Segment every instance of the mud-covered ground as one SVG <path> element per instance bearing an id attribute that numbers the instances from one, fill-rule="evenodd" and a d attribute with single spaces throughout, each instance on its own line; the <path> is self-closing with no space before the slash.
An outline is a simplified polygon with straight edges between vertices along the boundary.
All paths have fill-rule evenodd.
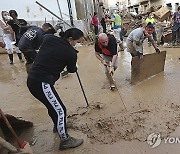
<path id="1" fill-rule="evenodd" d="M 118 90 L 114 91 L 110 91 L 108 82 L 105 77 L 103 67 L 97 59 L 94 54 L 93 46 L 84 46 L 79 48 L 80 51 L 78 59 L 78 69 L 90 106 L 86 108 L 86 103 L 84 99 L 77 79 L 76 74 L 71 74 L 66 78 L 58 80 L 55 86 L 67 109 L 68 121 L 72 121 L 73 127 L 68 130 L 70 135 L 84 139 L 84 144 L 78 148 L 62 151 L 58 151 L 59 141 L 58 135 L 52 133 L 53 125 L 51 120 L 48 116 L 46 108 L 30 94 L 26 86 L 26 80 L 27 76 L 24 65 L 18 61 L 17 57 L 14 53 L 15 61 L 15 65 L 9 65 L 7 54 L 0 54 L 0 94 L 1 98 L 0 101 L 1 107 L 4 112 L 30 121 L 34 123 L 34 129 L 28 130 L 22 137 L 29 140 L 33 136 L 38 139 L 32 148 L 35 154 L 55 154 L 59 153 L 64 154 L 120 154 L 152 154 L 150 153 L 159 154 L 178 154 L 180 149 L 179 143 L 175 144 L 166 143 L 162 140 L 161 145 L 153 149 L 149 147 L 146 141 L 149 134 L 159 132 L 162 139 L 168 136 L 180 137 L 180 128 L 178 127 L 180 123 L 180 69 L 180 48 L 159 48 L 167 51 L 167 56 L 166 60 L 165 71 L 147 80 L 135 85 L 130 85 L 130 66 L 131 58 L 128 52 L 119 52 L 119 67 L 114 76 Z M 145 47 L 145 53 L 150 53 L 154 52 L 153 47 Z"/>

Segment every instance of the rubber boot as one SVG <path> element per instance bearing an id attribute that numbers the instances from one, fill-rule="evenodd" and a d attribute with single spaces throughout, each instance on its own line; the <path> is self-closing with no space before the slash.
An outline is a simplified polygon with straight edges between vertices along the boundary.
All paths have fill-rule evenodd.
<path id="1" fill-rule="evenodd" d="M 67 138 L 67 139 L 60 142 L 59 150 L 69 149 L 70 148 L 74 148 L 79 146 L 83 143 L 83 139 L 77 139 L 70 136 Z"/>
<path id="2" fill-rule="evenodd" d="M 17 53 L 18 57 L 21 63 L 22 62 L 23 63 L 24 62 L 22 58 L 22 53 Z"/>
<path id="3" fill-rule="evenodd" d="M 28 75 L 30 71 L 30 70 L 32 67 L 32 63 L 28 64 L 26 62 L 25 67 L 26 65 L 26 71 Z"/>
<path id="4" fill-rule="evenodd" d="M 8 54 L 10 62 L 10 64 L 13 64 L 13 54 Z"/>

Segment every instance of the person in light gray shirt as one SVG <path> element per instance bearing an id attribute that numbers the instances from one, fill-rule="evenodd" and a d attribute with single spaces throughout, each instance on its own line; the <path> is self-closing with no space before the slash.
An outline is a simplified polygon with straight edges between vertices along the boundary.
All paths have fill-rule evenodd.
<path id="1" fill-rule="evenodd" d="M 131 52 L 130 53 L 132 57 L 139 56 L 137 57 L 142 58 L 143 54 L 143 41 L 148 37 L 151 42 L 157 53 L 160 53 L 160 50 L 158 49 L 156 44 L 154 40 L 153 41 L 152 33 L 154 32 L 154 28 L 152 24 L 150 22 L 148 25 L 144 27 L 138 28 L 132 31 L 128 36 L 126 41 L 127 47 L 127 52 Z"/>

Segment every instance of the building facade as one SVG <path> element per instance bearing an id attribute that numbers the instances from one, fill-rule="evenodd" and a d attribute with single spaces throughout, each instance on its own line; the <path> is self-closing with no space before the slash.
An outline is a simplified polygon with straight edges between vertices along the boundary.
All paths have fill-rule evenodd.
<path id="1" fill-rule="evenodd" d="M 180 1 L 178 0 L 127 0 L 127 6 L 129 11 L 138 13 L 142 13 L 146 11 L 146 10 L 152 6 L 156 6 L 158 7 L 162 6 L 167 7 L 170 11 L 174 12 L 177 11 L 178 6 L 180 6 Z"/>

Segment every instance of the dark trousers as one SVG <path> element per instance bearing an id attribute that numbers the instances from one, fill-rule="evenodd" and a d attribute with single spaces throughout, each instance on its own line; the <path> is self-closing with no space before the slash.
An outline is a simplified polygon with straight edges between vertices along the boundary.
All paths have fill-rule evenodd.
<path id="1" fill-rule="evenodd" d="M 173 43 L 177 42 L 180 43 L 180 27 L 177 29 L 172 31 L 172 41 Z"/>
<path id="2" fill-rule="evenodd" d="M 103 29 L 103 33 L 106 33 L 106 25 L 102 25 Z"/>
<path id="3" fill-rule="evenodd" d="M 28 77 L 27 84 L 28 88 L 32 95 L 44 104 L 48 111 L 48 113 L 57 129 L 60 139 L 63 140 L 67 139 L 68 137 L 66 126 L 66 109 L 64 105 L 54 87 L 54 86 L 44 82 L 40 82 L 36 80 L 29 78 Z"/>
<path id="4" fill-rule="evenodd" d="M 94 31 L 95 35 L 98 35 L 98 26 L 94 26 Z"/>
<path id="5" fill-rule="evenodd" d="M 32 64 L 34 61 L 37 54 L 36 50 L 27 50 L 23 51 L 24 56 L 26 60 L 27 65 L 28 64 Z"/>
<path id="6" fill-rule="evenodd" d="M 153 35 L 152 33 L 154 41 L 157 41 L 156 32 L 154 29 Z"/>

